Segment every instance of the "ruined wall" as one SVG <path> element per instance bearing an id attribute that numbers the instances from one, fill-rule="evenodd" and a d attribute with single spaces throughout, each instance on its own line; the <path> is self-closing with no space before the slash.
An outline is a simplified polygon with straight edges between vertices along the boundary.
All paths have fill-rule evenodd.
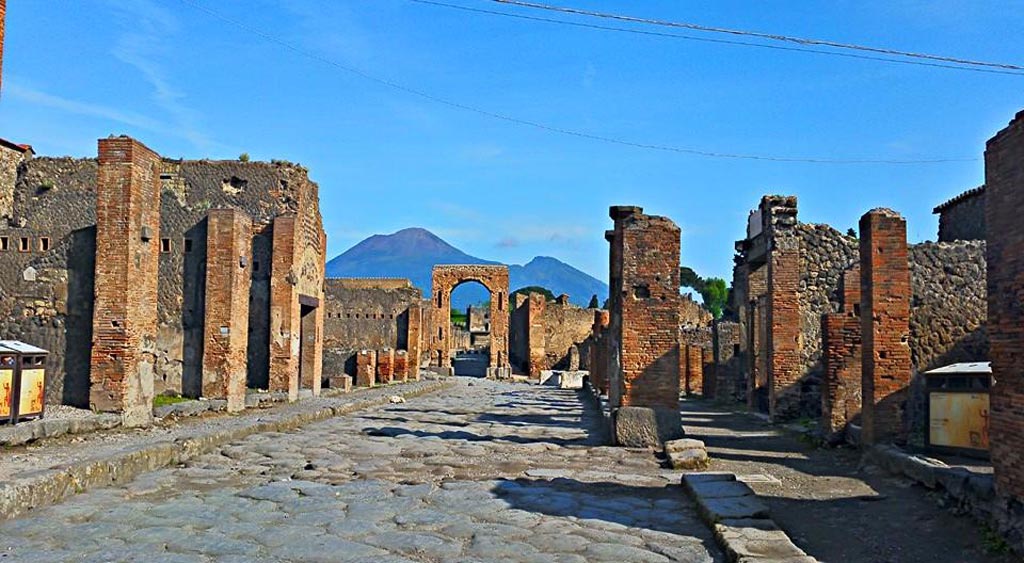
<path id="1" fill-rule="evenodd" d="M 939 225 L 938 238 L 939 242 L 951 242 L 961 240 L 985 240 L 987 233 L 985 215 L 986 202 L 985 187 L 981 186 L 961 194 L 954 198 L 935 208 L 933 212 L 939 214 Z"/>
<path id="2" fill-rule="evenodd" d="M 741 336 L 739 323 L 719 320 L 714 322 L 712 329 L 712 354 L 715 367 L 714 374 L 715 382 L 709 396 L 721 402 L 729 402 L 733 401 L 742 402 L 745 398 L 745 392 L 743 366 L 740 351 Z"/>
<path id="3" fill-rule="evenodd" d="M 356 376 L 356 355 L 360 349 L 378 350 L 388 348 L 399 350 L 410 350 L 409 335 L 410 309 L 417 308 L 422 299 L 421 291 L 406 280 L 389 280 L 376 287 L 374 283 L 359 279 L 329 279 L 325 283 L 324 360 L 324 377 L 345 374 Z"/>
<path id="4" fill-rule="evenodd" d="M 88 408 L 90 349 L 92 334 L 95 259 L 95 192 L 98 164 L 96 159 L 33 158 L 20 164 L 16 181 L 3 187 L 12 193 L 13 209 L 11 219 L 0 219 L 0 333 L 6 338 L 22 340 L 48 350 L 46 400 L 48 404 L 67 404 Z M 48 240 L 49 250 L 42 250 L 44 238 Z"/>
<path id="5" fill-rule="evenodd" d="M 909 258 L 912 288 L 911 315 L 910 320 L 912 361 L 916 371 L 921 372 L 957 362 L 987 361 L 989 352 L 988 336 L 984 325 L 987 317 L 986 302 L 986 266 L 984 241 L 959 241 L 952 243 L 925 243 L 909 246 Z"/>
<path id="6" fill-rule="evenodd" d="M 710 326 L 713 319 L 711 313 L 704 308 L 702 304 L 694 300 L 692 296 L 687 294 L 682 296 L 680 302 L 680 322 L 682 326 L 698 327 L 701 326 Z"/>
<path id="7" fill-rule="evenodd" d="M 824 374 L 824 363 L 822 355 L 822 315 L 838 312 L 841 306 L 840 283 L 844 272 L 859 261 L 859 244 L 857 239 L 846 235 L 828 225 L 818 224 L 800 224 L 797 229 L 800 236 L 800 281 L 799 290 L 800 322 L 801 394 L 800 415 L 814 417 L 819 416 L 821 385 Z"/>
<path id="8" fill-rule="evenodd" d="M 570 369 L 570 352 L 573 346 L 582 343 L 592 331 L 595 309 L 588 309 L 579 307 L 566 301 L 547 303 L 540 320 L 542 324 L 544 353 L 543 360 L 544 369 Z"/>
<path id="9" fill-rule="evenodd" d="M 0 222 L 6 225 L 8 219 L 12 218 L 14 203 L 15 184 L 17 180 L 18 166 L 24 160 L 30 159 L 33 153 L 24 148 L 4 140 L 0 138 Z"/>

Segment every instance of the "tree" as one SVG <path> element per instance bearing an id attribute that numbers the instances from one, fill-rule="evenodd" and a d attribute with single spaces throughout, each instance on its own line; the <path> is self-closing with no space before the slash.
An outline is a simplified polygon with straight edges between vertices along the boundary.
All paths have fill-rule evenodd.
<path id="1" fill-rule="evenodd" d="M 700 293 L 703 289 L 705 282 L 695 271 L 688 267 L 682 266 L 680 269 L 680 283 L 681 287 L 689 287 Z"/>
<path id="2" fill-rule="evenodd" d="M 854 238 L 858 238 L 858 236 L 857 231 L 853 228 L 849 228 L 847 231 L 847 236 Z"/>
<path id="3" fill-rule="evenodd" d="M 600 304 L 598 298 L 596 294 L 594 294 L 591 299 L 587 307 L 593 309 L 600 308 Z"/>
<path id="4" fill-rule="evenodd" d="M 700 292 L 706 309 L 710 311 L 715 319 L 721 318 L 725 307 L 728 301 L 728 288 L 724 279 L 718 278 L 709 278 L 703 281 L 703 288 Z"/>

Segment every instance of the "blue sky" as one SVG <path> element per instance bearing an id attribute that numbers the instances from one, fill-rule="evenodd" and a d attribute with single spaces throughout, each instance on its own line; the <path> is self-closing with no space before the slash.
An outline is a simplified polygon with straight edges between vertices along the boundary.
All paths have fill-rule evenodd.
<path id="1" fill-rule="evenodd" d="M 830 165 L 716 159 L 626 147 L 542 131 L 462 111 L 369 81 L 220 21 L 180 0 L 69 0 L 62 2 L 9 2 L 0 136 L 34 145 L 41 155 L 95 156 L 95 139 L 114 133 L 130 133 L 167 157 L 283 159 L 304 163 L 319 186 L 332 257 L 368 235 L 414 226 L 427 227 L 470 254 L 519 264 L 538 254 L 555 256 L 603 279 L 607 276 L 607 206 L 630 203 L 675 220 L 683 228 L 683 262 L 703 274 L 731 278 L 733 241 L 743 236 L 746 215 L 763 193 L 797 194 L 802 221 L 829 223 L 845 231 L 870 207 L 890 206 L 907 216 L 911 240 L 935 239 L 934 205 L 983 181 L 983 143 L 1024 106 L 1024 77 L 948 70 L 591 30 L 458 11 L 399 0 L 194 0 L 222 14 L 328 60 L 461 103 L 562 128 L 633 141 L 724 152 L 850 159 L 975 158 L 967 162 L 920 165 Z M 580 8 L 1020 64 L 1024 63 L 1024 1 L 894 0 L 716 2 L 560 0 Z M 481 0 L 448 0 L 466 6 L 532 14 Z"/>

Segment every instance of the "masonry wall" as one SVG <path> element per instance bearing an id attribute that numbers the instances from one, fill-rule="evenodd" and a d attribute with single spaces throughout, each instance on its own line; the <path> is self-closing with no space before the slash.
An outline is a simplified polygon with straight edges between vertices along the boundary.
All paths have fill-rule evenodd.
<path id="1" fill-rule="evenodd" d="M 14 203 L 15 185 L 17 180 L 18 166 L 24 160 L 30 159 L 32 155 L 19 147 L 12 146 L 0 139 L 0 221 L 5 226 L 12 216 Z"/>
<path id="2" fill-rule="evenodd" d="M 377 350 L 386 348 L 409 351 L 413 355 L 419 353 L 418 346 L 413 346 L 419 337 L 410 333 L 419 331 L 419 308 L 422 297 L 421 292 L 407 280 L 386 280 L 378 287 L 371 281 L 356 279 L 329 279 L 325 281 L 324 362 L 324 377 L 344 374 L 356 376 L 356 355 L 362 349 Z"/>
<path id="3" fill-rule="evenodd" d="M 712 329 L 712 356 L 715 367 L 715 380 L 714 389 L 708 396 L 722 402 L 742 402 L 745 398 L 744 377 L 742 359 L 739 355 L 741 339 L 739 323 L 719 320 L 714 322 Z"/>
<path id="4" fill-rule="evenodd" d="M 539 358 L 541 369 L 570 369 L 570 359 L 572 346 L 579 346 L 592 332 L 595 310 L 579 307 L 566 301 L 562 302 L 557 301 L 547 303 L 540 317 L 544 355 Z"/>
<path id="5" fill-rule="evenodd" d="M 960 240 L 986 240 L 987 231 L 985 215 L 986 203 L 986 194 L 983 186 L 971 191 L 944 205 L 939 212 L 939 225 L 938 238 L 939 242 L 952 242 Z"/>
<path id="6" fill-rule="evenodd" d="M 147 425 L 152 419 L 153 384 L 155 361 L 154 348 L 157 330 L 157 288 L 159 257 L 159 207 L 153 203 L 159 200 L 159 155 L 133 139 L 126 137 L 114 137 L 100 140 L 96 209 L 96 269 L 95 304 L 90 370 L 90 405 L 94 410 L 121 412 L 126 426 Z"/>
<path id="7" fill-rule="evenodd" d="M 991 359 L 995 384 L 992 390 L 990 429 L 991 453 L 995 474 L 997 493 L 1004 498 L 1015 499 L 1016 514 L 1021 514 L 1020 504 L 1024 499 L 1024 379 L 1024 315 L 1021 305 L 1021 297 L 1024 293 L 1024 224 L 1021 220 L 1021 212 L 1024 208 L 1024 112 L 1019 112 L 1009 126 L 988 141 L 985 156 L 985 181 L 987 193 L 986 219 L 989 231 L 1000 235 L 991 237 L 987 246 L 987 288 L 988 332 L 991 342 Z M 1022 532 L 1017 524 L 1016 539 L 1019 546 Z"/>

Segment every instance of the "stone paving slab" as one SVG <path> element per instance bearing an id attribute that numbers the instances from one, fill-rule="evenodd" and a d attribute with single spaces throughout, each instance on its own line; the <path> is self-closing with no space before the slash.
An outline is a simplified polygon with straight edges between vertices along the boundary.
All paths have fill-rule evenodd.
<path id="1" fill-rule="evenodd" d="M 544 387 L 457 378 L 457 385 L 398 404 L 382 404 L 286 431 L 257 433 L 216 447 L 183 463 L 143 474 L 136 479 L 76 495 L 59 506 L 46 507 L 0 523 L 0 551 L 14 561 L 286 561 L 457 562 L 470 561 L 659 562 L 716 563 L 726 561 L 711 532 L 700 520 L 693 502 L 666 480 L 667 474 L 652 451 L 607 447 L 599 434 L 600 414 L 582 404 L 576 392 Z"/>
<path id="2" fill-rule="evenodd" d="M 36 462 L 6 474 L 0 485 L 0 520 L 11 518 L 34 508 L 55 503 L 91 488 L 130 481 L 141 473 L 184 462 L 223 444 L 256 433 L 286 430 L 300 425 L 388 402 L 390 396 L 397 394 L 413 396 L 442 389 L 449 384 L 442 381 L 424 381 L 385 388 L 377 388 L 335 398 L 321 398 L 293 403 L 258 412 L 206 420 L 201 423 L 123 433 L 110 443 L 104 442 L 105 436 L 91 435 L 80 438 L 83 442 L 69 445 L 78 455 L 66 457 L 67 447 L 56 447 L 53 458 L 46 457 L 48 447 L 44 445 L 34 449 Z M 89 448 L 89 442 L 97 442 L 96 448 Z"/>

